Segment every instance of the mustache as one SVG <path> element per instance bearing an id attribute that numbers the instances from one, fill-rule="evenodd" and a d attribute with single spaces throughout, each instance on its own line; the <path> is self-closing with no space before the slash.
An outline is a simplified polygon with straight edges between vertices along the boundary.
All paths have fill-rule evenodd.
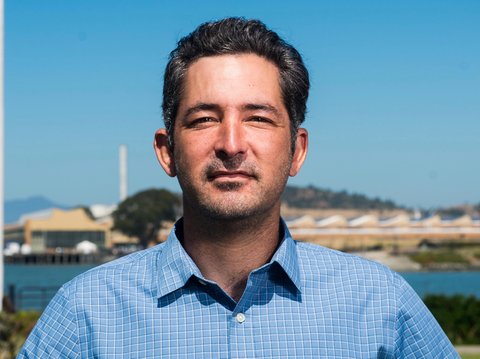
<path id="1" fill-rule="evenodd" d="M 243 156 L 235 156 L 230 158 L 224 159 L 215 158 L 205 167 L 204 174 L 208 178 L 214 177 L 217 172 L 222 171 L 236 171 L 243 172 L 255 178 L 259 178 L 259 172 L 257 166 L 244 160 Z"/>

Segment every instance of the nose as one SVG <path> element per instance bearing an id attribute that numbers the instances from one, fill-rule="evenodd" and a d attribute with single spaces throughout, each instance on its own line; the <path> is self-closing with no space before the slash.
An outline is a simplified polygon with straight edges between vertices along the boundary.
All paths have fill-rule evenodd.
<path id="1" fill-rule="evenodd" d="M 242 125 L 242 121 L 234 116 L 229 118 L 225 118 L 221 123 L 219 127 L 218 136 L 215 147 L 215 151 L 218 157 L 222 159 L 227 159 L 247 154 L 247 144 L 245 131 Z"/>

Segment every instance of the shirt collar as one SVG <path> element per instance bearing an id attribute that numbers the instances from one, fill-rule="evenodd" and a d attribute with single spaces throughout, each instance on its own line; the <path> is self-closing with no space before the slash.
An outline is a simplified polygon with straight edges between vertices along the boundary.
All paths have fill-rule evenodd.
<path id="1" fill-rule="evenodd" d="M 157 261 L 158 273 L 158 280 L 157 289 L 158 297 L 162 297 L 184 286 L 193 275 L 202 278 L 201 273 L 197 266 L 186 252 L 177 237 L 176 232 L 177 228 L 183 225 L 183 220 L 181 219 L 176 222 L 166 241 L 162 251 L 159 253 Z"/>
<path id="2" fill-rule="evenodd" d="M 158 277 L 157 286 L 157 291 L 158 297 L 162 297 L 186 285 L 187 281 L 193 276 L 204 279 L 200 271 L 189 255 L 185 251 L 176 234 L 177 228 L 183 225 L 181 218 L 174 226 L 157 258 Z M 284 233 L 284 237 L 279 247 L 270 261 L 266 266 L 275 262 L 278 263 L 290 280 L 300 292 L 301 288 L 301 280 L 297 253 L 296 248 L 296 243 L 292 238 L 290 232 L 282 218 L 280 225 Z"/>
<path id="3" fill-rule="evenodd" d="M 286 224 L 282 218 L 279 225 L 281 226 L 280 230 L 283 230 L 284 236 L 281 244 L 275 253 L 271 261 L 271 263 L 275 262 L 278 263 L 288 277 L 300 292 L 302 288 L 301 283 L 301 277 L 298 258 L 296 247 L 296 243 L 293 239 L 290 233 Z"/>

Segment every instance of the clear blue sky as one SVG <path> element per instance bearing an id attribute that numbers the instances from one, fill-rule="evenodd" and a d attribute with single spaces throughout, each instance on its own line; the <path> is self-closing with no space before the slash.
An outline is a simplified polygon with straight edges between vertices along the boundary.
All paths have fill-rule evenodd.
<path id="1" fill-rule="evenodd" d="M 66 205 L 102 203 L 115 203 L 118 199 L 118 146 L 124 142 L 129 147 L 129 194 L 151 187 L 164 187 L 179 191 L 176 180 L 168 178 L 157 164 L 152 148 L 153 132 L 163 124 L 160 109 L 163 71 L 168 54 L 178 40 L 202 22 L 227 16 L 259 18 L 299 49 L 311 74 L 312 87 L 305 126 L 310 131 L 310 153 L 301 174 L 289 182 L 298 185 L 312 184 L 336 190 L 342 189 L 392 199 L 401 204 L 425 208 L 480 201 L 480 1 L 451 0 L 355 1 L 189 1 L 5 0 L 5 199 L 42 195 Z"/>

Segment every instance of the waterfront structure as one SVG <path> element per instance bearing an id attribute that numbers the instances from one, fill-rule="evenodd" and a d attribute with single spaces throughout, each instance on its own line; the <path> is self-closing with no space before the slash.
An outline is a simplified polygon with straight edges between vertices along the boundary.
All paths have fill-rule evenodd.
<path id="1" fill-rule="evenodd" d="M 108 235 L 106 241 L 106 247 L 115 251 L 113 252 L 128 253 L 140 248 L 139 245 L 139 239 L 136 237 L 128 236 L 114 228 L 113 212 L 117 209 L 117 205 L 111 205 L 95 204 L 88 207 L 95 221 L 105 226 L 109 229 Z"/>
<path id="2" fill-rule="evenodd" d="M 416 249 L 427 243 L 434 246 L 453 243 L 480 244 L 480 219 L 466 215 L 454 218 L 443 218 L 438 215 L 422 218 L 410 217 L 408 213 L 393 213 L 384 217 L 380 213 L 368 212 L 352 214 L 353 212 L 329 210 L 326 215 L 308 214 L 293 216 L 283 214 L 294 238 L 301 241 L 306 241 L 341 250 L 355 251 L 376 248 L 408 250 Z M 15 224 L 6 225 L 4 231 L 7 253 L 11 254 L 15 248 L 22 248 L 21 254 L 62 252 L 80 253 L 76 246 L 84 240 L 96 245 L 99 250 L 107 248 L 118 254 L 128 253 L 139 249 L 139 240 L 135 237 L 130 237 L 114 229 L 112 212 L 116 209 L 116 205 L 94 205 L 89 208 L 93 218 L 87 215 L 83 209 L 65 211 L 58 209 L 50 209 L 25 215 Z M 174 222 L 163 224 L 157 235 L 157 242 L 165 240 Z"/>
<path id="3" fill-rule="evenodd" d="M 398 227 L 402 228 L 409 227 L 411 222 L 409 217 L 404 214 L 400 214 L 395 216 L 391 217 L 384 218 L 379 221 L 379 225 L 382 227 L 386 227 L 393 228 Z"/>
<path id="4" fill-rule="evenodd" d="M 75 252 L 78 244 L 82 242 L 87 241 L 95 245 L 100 249 L 105 248 L 110 229 L 108 225 L 97 222 L 86 214 L 85 210 L 80 208 L 70 210 L 50 209 L 23 215 L 16 224 L 6 225 L 4 229 L 5 244 L 13 243 L 17 243 L 21 246 L 27 246 L 31 249 L 31 253 L 45 253 L 59 251 L 57 250 Z"/>
<path id="5" fill-rule="evenodd" d="M 324 218 L 319 219 L 316 223 L 317 226 L 323 228 L 343 228 L 348 226 L 348 222 L 346 218 L 340 215 L 331 215 L 331 216 Z"/>
<path id="6" fill-rule="evenodd" d="M 340 214 L 333 214 L 323 217 L 316 218 L 310 214 L 299 216 L 285 217 L 288 226 L 294 238 L 303 241 L 313 242 L 328 247 L 344 250 L 360 250 L 377 247 L 400 249 L 408 250 L 417 248 L 426 241 L 438 245 L 455 243 L 480 244 L 480 219 L 466 215 L 455 218 L 443 218 L 437 214 L 423 218 L 410 218 L 407 214 L 402 213 L 387 217 L 383 217 L 378 214 L 366 213 L 352 217 L 347 217 Z"/>

